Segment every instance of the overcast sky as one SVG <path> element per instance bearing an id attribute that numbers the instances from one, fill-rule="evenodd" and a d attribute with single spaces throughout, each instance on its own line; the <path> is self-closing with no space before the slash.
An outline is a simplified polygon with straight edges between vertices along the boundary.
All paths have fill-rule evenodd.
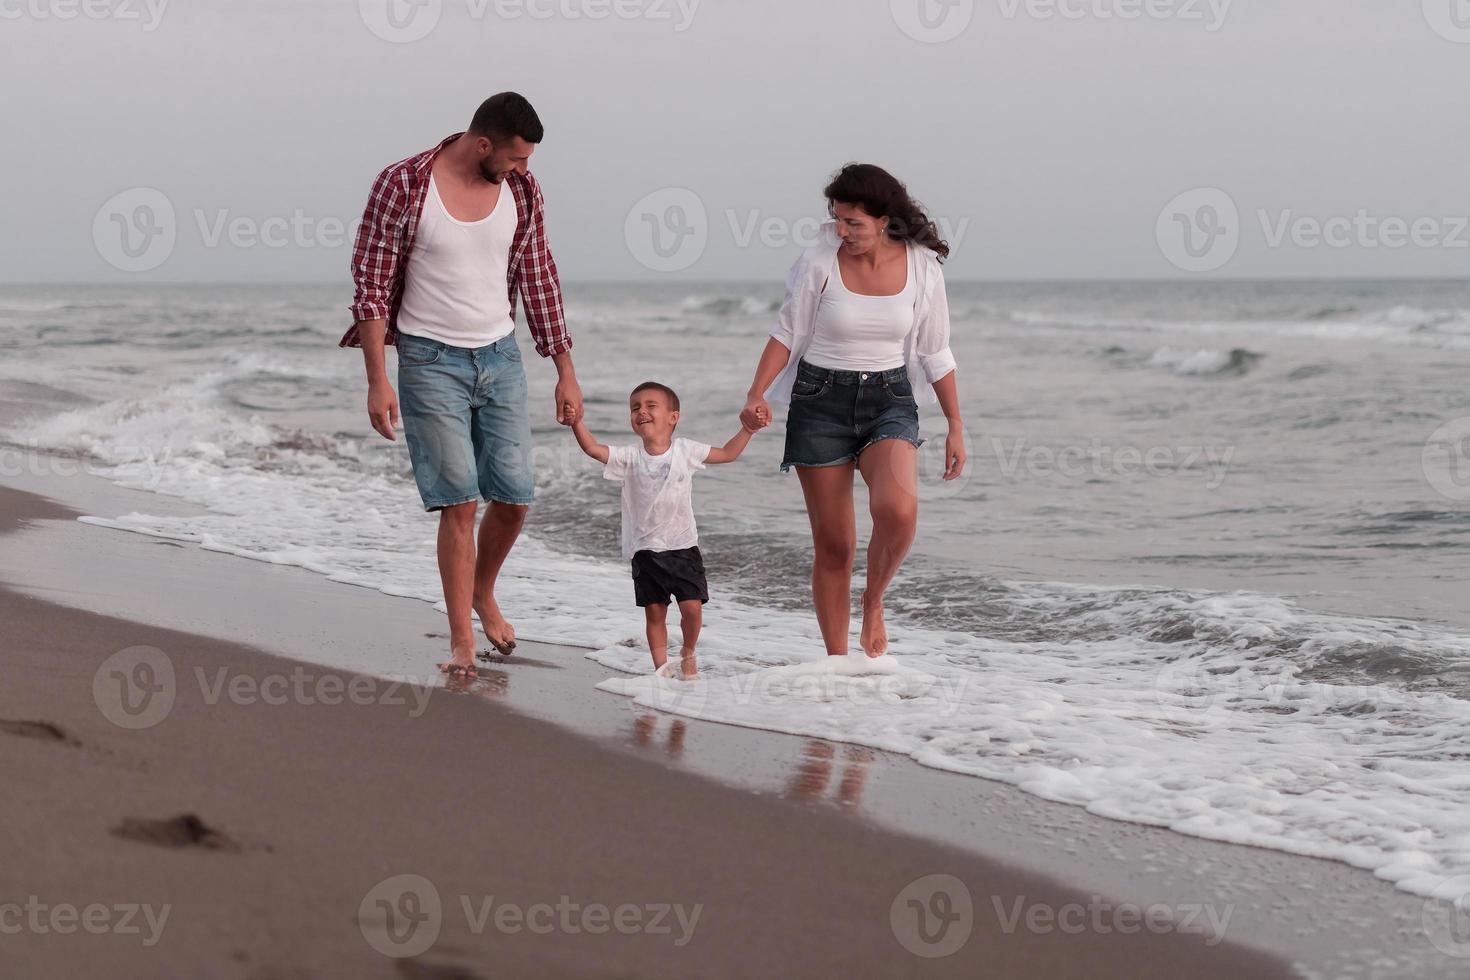
<path id="1" fill-rule="evenodd" d="M 873 161 L 894 171 L 943 223 L 954 245 L 952 279 L 1417 276 L 1470 275 L 1470 125 L 1470 4 L 1462 0 L 555 0 L 305 0 L 231 4 L 213 0 L 0 0 L 7 184 L 3 209 L 4 281 L 333 281 L 347 278 L 343 224 L 357 218 L 376 172 L 464 127 L 481 98 L 507 88 L 529 96 L 547 126 L 531 167 L 545 187 L 552 249 L 567 279 L 779 279 L 825 206 L 819 193 L 828 175 L 847 160 Z"/>

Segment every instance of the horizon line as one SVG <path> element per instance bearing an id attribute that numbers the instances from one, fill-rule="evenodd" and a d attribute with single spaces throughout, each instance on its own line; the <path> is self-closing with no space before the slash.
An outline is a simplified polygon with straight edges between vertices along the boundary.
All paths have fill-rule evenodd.
<path id="1" fill-rule="evenodd" d="M 1343 277 L 1297 276 L 1248 277 L 1181 276 L 1165 278 L 1101 277 L 967 278 L 946 279 L 947 285 L 1066 285 L 1077 284 L 1100 285 L 1196 285 L 1210 283 L 1233 284 L 1276 284 L 1470 283 L 1470 276 L 1347 276 Z M 44 279 L 20 281 L 0 280 L 0 288 L 57 287 L 277 287 L 284 286 L 353 288 L 351 281 L 339 280 L 85 280 Z M 781 284 L 782 277 L 740 279 L 665 279 L 565 278 L 562 285 L 699 286 Z"/>

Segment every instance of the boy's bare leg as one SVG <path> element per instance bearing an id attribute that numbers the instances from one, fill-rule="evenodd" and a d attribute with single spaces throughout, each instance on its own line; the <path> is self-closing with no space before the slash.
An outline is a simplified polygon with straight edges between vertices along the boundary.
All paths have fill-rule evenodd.
<path id="1" fill-rule="evenodd" d="M 494 595 L 496 581 L 504 561 L 518 537 L 524 523 L 529 506 L 491 501 L 480 525 L 474 567 L 473 592 L 473 608 L 487 637 L 504 645 L 514 644 L 515 630 L 503 616 Z"/>
<path id="2" fill-rule="evenodd" d="M 857 806 L 861 803 L 863 792 L 868 776 L 869 767 L 873 757 L 872 752 L 865 747 L 848 745 L 846 752 L 847 764 L 839 784 L 838 797 L 841 803 L 848 806 Z"/>
<path id="3" fill-rule="evenodd" d="M 667 660 L 667 629 L 666 622 L 667 604 L 650 604 L 645 607 L 645 613 L 648 643 L 656 671 L 664 666 Z"/>
<path id="4" fill-rule="evenodd" d="M 441 509 L 437 540 L 437 556 L 450 627 L 451 659 L 440 668 L 456 674 L 473 674 L 476 645 L 471 614 L 476 549 L 473 530 L 477 503 L 472 501 Z"/>
<path id="5" fill-rule="evenodd" d="M 702 626 L 702 602 L 698 599 L 679 601 L 682 635 L 681 659 L 682 675 L 687 679 L 697 676 L 697 664 L 695 654 L 696 646 Z"/>

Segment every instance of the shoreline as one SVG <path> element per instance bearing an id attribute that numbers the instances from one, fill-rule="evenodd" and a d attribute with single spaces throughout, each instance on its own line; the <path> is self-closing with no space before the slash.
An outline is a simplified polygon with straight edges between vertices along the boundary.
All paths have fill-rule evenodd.
<path id="1" fill-rule="evenodd" d="M 1365 959 L 1402 956 L 1417 976 L 1454 975 L 1454 961 L 1437 953 L 1420 934 L 1416 943 L 1403 938 L 1423 903 L 1362 872 L 1334 863 L 1182 837 L 1166 830 L 1105 820 L 1074 807 L 1048 803 L 1001 784 L 925 769 L 908 759 L 850 746 L 657 715 L 590 688 L 609 673 L 584 659 L 580 650 L 529 643 L 502 669 L 482 671 L 482 694 L 519 714 L 594 738 L 599 751 L 644 761 L 686 780 L 690 771 L 734 786 L 744 800 L 793 805 L 871 834 L 917 834 L 933 844 L 1002 860 L 1004 864 L 1138 907 L 1230 906 L 1233 916 L 1226 943 L 1241 940 L 1297 961 L 1308 975 L 1338 975 Z M 323 626 L 370 616 L 369 634 L 419 638 L 436 654 L 438 641 L 425 637 L 442 618 L 427 605 L 335 583 L 301 569 L 237 561 L 190 546 L 58 520 L 54 517 L 7 541 L 3 578 L 16 585 L 15 561 L 29 565 L 25 590 L 43 595 L 61 585 L 44 581 L 59 574 L 72 588 L 51 596 L 152 622 L 165 604 L 177 626 L 214 619 L 235 604 L 250 611 L 242 620 L 215 622 L 211 631 L 232 639 L 248 635 L 272 652 L 328 636 Z M 95 513 L 117 513 L 145 504 L 155 512 L 183 502 L 118 488 L 88 476 L 49 488 L 56 497 L 71 496 Z M 159 577 L 159 547 L 168 548 L 169 567 L 186 566 L 167 579 L 171 590 L 187 590 L 193 582 L 210 583 L 198 595 L 169 591 L 180 603 L 161 604 L 147 597 L 146 580 Z M 258 602 L 288 597 L 300 607 L 277 617 L 261 636 Z M 77 548 L 96 558 L 84 573 L 77 566 Z M 405 660 L 409 678 L 428 659 Z M 312 605 L 337 614 L 309 620 Z M 438 674 L 417 679 L 436 685 Z M 983 915 L 1004 919 L 998 908 Z"/>
<path id="2" fill-rule="evenodd" d="M 248 647 L 68 608 L 6 588 L 0 591 L 0 640 L 13 654 L 3 705 L 6 781 L 40 797 L 3 817 L 17 853 L 0 874 L 6 896 L 25 904 L 28 928 L 5 938 L 6 959 L 27 976 L 72 976 L 87 970 L 118 977 L 170 975 L 475 977 L 492 975 L 581 976 L 725 976 L 899 975 L 972 976 L 979 967 L 1027 976 L 1289 976 L 1285 966 L 1262 954 L 1197 934 L 1101 931 L 1033 935 L 996 919 L 976 896 L 964 945 L 946 958 L 918 959 L 903 946 L 926 941 L 886 922 L 902 895 L 936 868 L 1025 910 L 1087 908 L 1090 896 L 941 845 L 885 833 L 821 808 L 751 795 L 594 742 L 479 698 L 434 693 L 418 717 L 387 699 L 378 681 L 292 663 Z M 154 656 L 156 650 L 177 676 L 224 665 L 235 678 L 268 678 L 298 668 L 375 694 L 334 705 L 289 698 L 275 705 L 237 693 L 211 704 L 207 691 L 177 682 L 162 717 L 144 724 L 86 683 L 101 667 Z M 38 523 L 70 519 L 66 509 L 8 490 L 0 498 L 7 543 Z M 72 934 L 57 910 L 99 909 L 99 934 Z M 121 918 L 141 905 L 143 911 L 141 935 L 125 931 Z M 528 642 L 529 664 L 561 651 Z M 397 962 L 379 950 L 414 951 Z"/>

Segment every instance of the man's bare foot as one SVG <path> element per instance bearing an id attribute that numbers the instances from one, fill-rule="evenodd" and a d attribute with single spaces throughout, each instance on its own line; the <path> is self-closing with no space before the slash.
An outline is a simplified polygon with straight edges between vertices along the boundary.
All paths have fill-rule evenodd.
<path id="1" fill-rule="evenodd" d="M 693 652 L 681 652 L 681 671 L 683 679 L 688 680 L 695 679 L 698 675 L 696 658 Z"/>
<path id="2" fill-rule="evenodd" d="M 497 603 L 493 596 L 483 601 L 476 601 L 473 607 L 487 638 L 499 653 L 504 656 L 509 656 L 516 647 L 515 630 L 502 614 Z"/>
<path id="3" fill-rule="evenodd" d="M 462 677 L 471 678 L 477 676 L 477 669 L 474 662 L 475 644 L 470 642 L 452 646 L 450 660 L 439 665 L 439 669 L 452 677 Z"/>
<path id="4" fill-rule="evenodd" d="M 888 646 L 888 641 L 881 595 L 874 601 L 870 602 L 865 590 L 861 601 L 863 617 L 860 639 L 860 644 L 869 658 L 876 658 L 885 654 Z"/>

